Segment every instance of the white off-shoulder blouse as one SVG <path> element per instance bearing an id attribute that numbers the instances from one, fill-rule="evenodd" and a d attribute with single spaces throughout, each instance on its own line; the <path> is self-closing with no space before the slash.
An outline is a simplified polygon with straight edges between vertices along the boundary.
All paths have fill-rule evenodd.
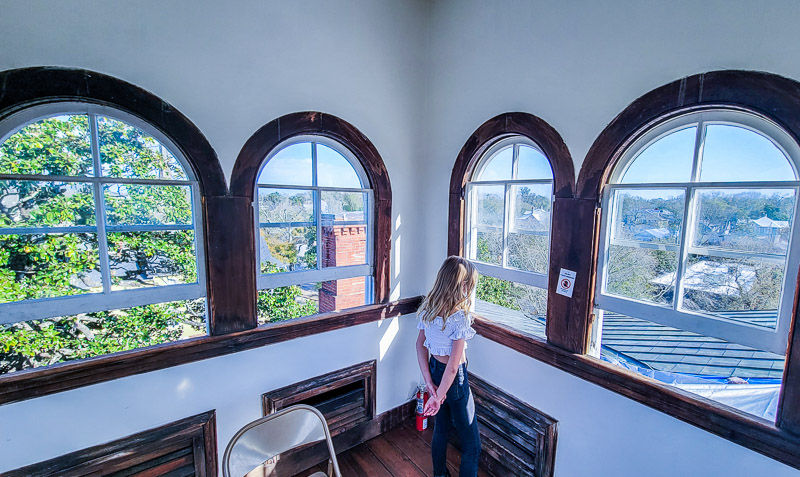
<path id="1" fill-rule="evenodd" d="M 429 350 L 431 354 L 439 356 L 450 356 L 452 349 L 452 344 L 453 340 L 463 339 L 468 340 L 472 338 L 476 333 L 470 325 L 469 317 L 462 311 L 458 311 L 447 317 L 443 330 L 442 317 L 436 317 L 433 321 L 427 322 L 423 321 L 423 314 L 419 314 L 417 328 L 425 332 L 425 338 L 424 346 Z M 465 342 L 465 350 L 467 346 Z"/>

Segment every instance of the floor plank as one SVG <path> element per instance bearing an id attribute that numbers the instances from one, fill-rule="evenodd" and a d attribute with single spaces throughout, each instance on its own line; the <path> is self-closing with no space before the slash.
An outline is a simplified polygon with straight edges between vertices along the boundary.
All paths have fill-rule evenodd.
<path id="1" fill-rule="evenodd" d="M 355 462 L 358 473 L 354 475 L 365 476 L 385 476 L 392 475 L 388 469 L 383 464 L 381 460 L 376 457 L 365 443 L 354 448 L 349 451 Z"/>
<path id="2" fill-rule="evenodd" d="M 373 454 L 377 456 L 393 476 L 399 475 L 413 477 L 425 477 L 426 475 L 414 462 L 411 457 L 402 452 L 396 447 L 383 435 L 370 440 L 366 444 Z"/>
<path id="3" fill-rule="evenodd" d="M 343 477 L 379 476 L 398 477 L 433 477 L 431 454 L 432 427 L 422 432 L 416 430 L 413 421 L 403 424 L 388 432 L 338 455 L 339 466 Z M 460 453 L 450 444 L 447 453 L 447 461 L 448 469 L 453 476 L 457 476 L 460 462 Z M 478 477 L 490 477 L 486 471 L 479 469 Z M 326 471 L 328 465 L 322 464 L 312 469 Z M 294 477 L 305 477 L 312 473 L 311 469 Z"/>

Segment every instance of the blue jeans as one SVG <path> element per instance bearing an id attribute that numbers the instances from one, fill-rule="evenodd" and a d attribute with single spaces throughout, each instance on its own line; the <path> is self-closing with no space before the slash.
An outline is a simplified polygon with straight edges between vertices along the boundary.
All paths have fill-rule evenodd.
<path id="1" fill-rule="evenodd" d="M 461 364 L 454 380 L 439 411 L 434 417 L 434 430 L 432 442 L 433 471 L 435 477 L 448 475 L 446 464 L 446 453 L 450 429 L 455 426 L 461 445 L 460 477 L 473 477 L 477 476 L 479 458 L 481 450 L 480 439 L 473 397 L 469 387 L 466 364 Z M 441 382 L 446 366 L 431 356 L 429 366 L 433 382 L 437 387 Z"/>

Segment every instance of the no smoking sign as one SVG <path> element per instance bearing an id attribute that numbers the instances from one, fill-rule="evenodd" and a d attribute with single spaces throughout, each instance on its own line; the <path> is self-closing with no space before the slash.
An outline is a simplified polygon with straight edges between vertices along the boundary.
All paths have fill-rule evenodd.
<path id="1" fill-rule="evenodd" d="M 573 294 L 574 284 L 576 273 L 575 271 L 568 270 L 561 268 L 559 276 L 559 281 L 558 286 L 556 292 L 561 295 L 571 298 Z"/>

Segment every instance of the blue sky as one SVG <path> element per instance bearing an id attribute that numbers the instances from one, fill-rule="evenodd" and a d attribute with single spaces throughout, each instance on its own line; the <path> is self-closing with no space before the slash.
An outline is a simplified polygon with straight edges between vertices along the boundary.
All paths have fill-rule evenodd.
<path id="1" fill-rule="evenodd" d="M 792 166 L 782 152 L 767 138 L 750 130 L 741 127 L 721 124 L 708 124 L 703 151 L 700 181 L 791 181 L 796 179 Z M 694 149 L 697 127 L 689 126 L 668 135 L 652 144 L 639 154 L 626 172 L 621 182 L 626 183 L 650 183 L 689 182 L 691 175 Z"/>
<path id="2" fill-rule="evenodd" d="M 258 183 L 263 184 L 312 186 L 312 143 L 298 143 L 286 147 L 273 156 L 260 173 Z M 318 185 L 322 187 L 363 188 L 354 167 L 339 153 L 330 147 L 317 143 Z"/>
<path id="3" fill-rule="evenodd" d="M 552 171 L 548 159 L 536 149 L 528 146 L 520 146 L 518 170 L 517 180 L 552 179 Z M 485 181 L 512 180 L 512 164 L 513 150 L 512 146 L 508 146 L 497 153 L 495 155 L 486 166 L 477 180 Z"/>

